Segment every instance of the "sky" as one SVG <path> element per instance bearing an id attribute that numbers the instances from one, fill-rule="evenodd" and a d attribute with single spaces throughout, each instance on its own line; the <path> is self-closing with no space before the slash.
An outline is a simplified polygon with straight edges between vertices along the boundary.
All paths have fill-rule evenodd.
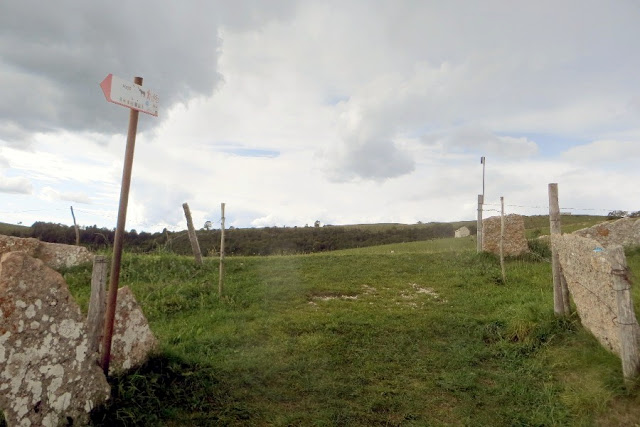
<path id="1" fill-rule="evenodd" d="M 0 4 L 0 222 L 29 225 L 38 220 L 72 225 L 71 205 L 79 225 L 116 228 L 129 110 L 106 100 L 98 84 L 110 73 L 127 80 L 143 76 L 143 86 L 160 95 L 159 117 L 140 113 L 127 216 L 126 230 L 153 231 L 186 229 L 182 204 L 188 202 L 197 229 L 209 221 L 220 227 L 221 203 L 226 203 L 226 227 L 304 226 L 314 224 L 407 223 L 476 219 L 478 194 L 483 193 L 483 168 L 479 157 L 485 156 L 485 217 L 499 214 L 502 195 L 506 214 L 548 215 L 548 183 L 558 183 L 561 210 L 568 213 L 605 215 L 612 210 L 640 211 L 640 0 L 518 1 L 303 0 L 169 1 L 3 0 Z"/>

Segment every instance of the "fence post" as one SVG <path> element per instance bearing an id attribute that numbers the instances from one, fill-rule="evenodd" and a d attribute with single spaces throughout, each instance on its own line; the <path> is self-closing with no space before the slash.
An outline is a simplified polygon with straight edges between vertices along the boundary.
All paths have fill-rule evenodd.
<path id="1" fill-rule="evenodd" d="M 218 289 L 219 297 L 222 297 L 224 278 L 225 241 L 225 203 L 221 203 L 221 233 L 220 254 L 219 277 L 219 282 Z"/>
<path id="2" fill-rule="evenodd" d="M 635 315 L 634 308 L 630 292 L 631 284 L 628 274 L 628 270 L 623 250 L 619 248 L 619 256 L 612 257 L 614 263 L 612 266 L 613 289 L 616 293 L 617 311 L 617 322 L 619 326 L 620 354 L 622 364 L 624 380 L 627 386 L 632 386 L 640 373 L 640 354 L 637 325 L 638 325 Z"/>
<path id="3" fill-rule="evenodd" d="M 502 278 L 503 284 L 506 284 L 506 278 L 504 262 L 504 253 L 503 249 L 504 241 L 505 223 L 504 212 L 504 197 L 500 196 L 501 206 L 501 226 L 500 243 L 499 247 L 500 253 L 500 261 Z"/>
<path id="4" fill-rule="evenodd" d="M 186 202 L 182 204 L 187 222 L 188 230 L 188 234 L 190 241 L 195 260 L 197 264 L 202 265 L 202 257 L 200 248 L 199 244 L 193 223 L 192 218 L 188 204 Z"/>
<path id="5" fill-rule="evenodd" d="M 484 199 L 483 195 L 478 195 L 477 226 L 477 251 L 478 253 L 482 252 L 483 244 L 483 230 L 482 219 L 483 211 L 482 213 Z"/>
<path id="6" fill-rule="evenodd" d="M 105 256 L 98 255 L 94 257 L 91 284 L 91 294 L 87 319 L 88 339 L 88 344 L 89 354 L 97 353 L 99 350 L 99 345 L 102 338 L 102 333 L 104 328 L 104 324 L 106 307 L 106 287 L 108 264 Z"/>
<path id="7" fill-rule="evenodd" d="M 70 208 L 73 220 L 75 232 L 76 242 L 75 244 L 78 246 L 80 245 L 80 237 L 78 225 L 77 226 L 75 215 L 73 210 L 73 206 L 70 206 Z"/>
<path id="8" fill-rule="evenodd" d="M 559 260 L 559 256 L 553 245 L 551 245 L 552 257 L 552 270 L 554 293 L 554 313 L 558 316 L 570 315 L 570 302 L 568 288 L 564 279 L 561 267 Z M 548 183 L 549 205 L 549 209 L 550 231 L 551 235 L 561 235 L 561 229 L 560 212 L 558 198 L 558 183 Z"/>

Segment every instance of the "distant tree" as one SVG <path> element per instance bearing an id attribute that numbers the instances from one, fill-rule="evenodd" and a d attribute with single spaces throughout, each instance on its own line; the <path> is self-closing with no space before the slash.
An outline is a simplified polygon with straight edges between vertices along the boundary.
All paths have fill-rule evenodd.
<path id="1" fill-rule="evenodd" d="M 316 220 L 314 223 L 314 227 L 317 228 L 319 228 L 321 224 L 319 220 Z"/>
<path id="2" fill-rule="evenodd" d="M 607 216 L 610 218 L 620 218 L 624 217 L 628 215 L 628 212 L 626 211 L 619 210 L 616 210 L 609 212 Z"/>
<path id="3" fill-rule="evenodd" d="M 636 212 L 631 212 L 629 215 L 629 217 L 635 218 L 640 217 L 640 211 L 634 211 Z"/>
<path id="4" fill-rule="evenodd" d="M 204 229 L 207 230 L 211 230 L 212 228 L 212 222 L 208 220 L 204 224 Z"/>

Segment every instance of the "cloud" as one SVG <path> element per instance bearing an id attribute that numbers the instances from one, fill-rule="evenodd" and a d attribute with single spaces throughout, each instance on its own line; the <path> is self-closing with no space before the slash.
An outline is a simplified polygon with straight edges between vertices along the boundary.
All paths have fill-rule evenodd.
<path id="1" fill-rule="evenodd" d="M 27 179 L 20 177 L 0 177 L 0 193 L 23 194 L 31 194 L 33 190 L 31 182 Z"/>
<path id="2" fill-rule="evenodd" d="M 425 135 L 420 138 L 422 142 L 428 145 L 437 145 L 447 150 L 454 151 L 469 151 L 474 152 L 480 155 L 491 155 L 502 158 L 508 158 L 513 159 L 517 158 L 530 157 L 538 153 L 538 148 L 537 144 L 525 137 L 499 136 L 481 126 L 468 125 L 463 126 L 447 131 L 440 131 Z"/>
<path id="3" fill-rule="evenodd" d="M 640 142 L 635 141 L 599 140 L 583 145 L 579 145 L 571 148 L 564 152 L 562 156 L 566 160 L 580 163 L 593 164 L 601 164 L 614 163 L 625 164 L 632 161 L 636 165 L 636 160 L 640 155 Z"/>
<path id="4" fill-rule="evenodd" d="M 40 195 L 43 199 L 53 201 L 59 200 L 60 201 L 67 201 L 84 204 L 91 204 L 92 202 L 89 196 L 84 193 L 80 192 L 60 192 L 50 187 L 44 187 L 41 191 Z"/>
<path id="5" fill-rule="evenodd" d="M 102 133 L 125 133 L 128 113 L 123 107 L 107 104 L 98 85 L 109 72 L 129 80 L 135 75 L 144 76 L 144 84 L 159 94 L 161 99 L 160 119 L 145 118 L 140 121 L 141 131 L 157 125 L 172 105 L 200 96 L 208 97 L 222 80 L 216 68 L 221 44 L 218 31 L 224 25 L 233 28 L 258 27 L 271 19 L 285 14 L 289 8 L 289 1 L 263 3 L 255 0 L 239 1 L 232 4 L 223 1 L 175 3 L 146 0 L 133 3 L 122 0 L 98 3 L 75 0 L 61 0 L 54 3 L 23 0 L 0 2 L 0 92 L 3 98 L 0 109 L 0 137 L 12 145 L 27 146 L 27 136 L 35 132 L 52 132 L 62 129 L 69 131 L 90 131 Z"/>

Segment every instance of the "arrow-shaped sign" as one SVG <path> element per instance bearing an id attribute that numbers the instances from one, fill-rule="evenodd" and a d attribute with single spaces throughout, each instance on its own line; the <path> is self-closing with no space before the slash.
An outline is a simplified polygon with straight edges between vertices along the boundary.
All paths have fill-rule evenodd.
<path id="1" fill-rule="evenodd" d="M 108 102 L 114 103 L 158 117 L 158 112 L 159 96 L 150 90 L 136 84 L 108 73 L 107 77 L 99 84 Z"/>

